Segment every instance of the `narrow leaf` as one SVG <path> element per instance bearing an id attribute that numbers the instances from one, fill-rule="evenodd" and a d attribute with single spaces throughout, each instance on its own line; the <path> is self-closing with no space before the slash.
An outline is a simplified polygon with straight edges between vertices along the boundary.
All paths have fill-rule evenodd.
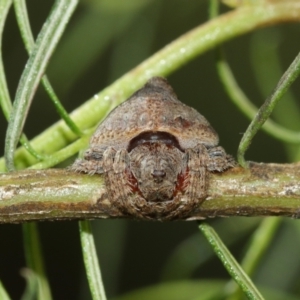
<path id="1" fill-rule="evenodd" d="M 94 239 L 90 222 L 86 220 L 87 221 L 80 221 L 79 224 L 81 242 L 82 248 L 85 267 L 88 281 L 93 300 L 106 300 L 106 297 L 101 274 L 100 266 L 98 260 Z"/>
<path id="2" fill-rule="evenodd" d="M 212 247 L 214 251 L 219 258 L 230 275 L 236 282 L 244 292 L 248 299 L 255 300 L 262 300 L 264 299 L 257 289 L 248 276 L 229 251 L 212 227 L 207 224 L 203 223 L 199 225 L 199 228 L 202 232 Z"/>
<path id="3" fill-rule="evenodd" d="M 27 114 L 35 92 L 38 86 L 39 82 L 45 71 L 49 60 L 79 0 L 57 0 L 54 5 L 52 10 L 49 16 L 37 38 L 36 44 L 28 61 L 20 80 L 16 94 L 12 113 L 8 127 L 5 144 L 5 157 L 7 168 L 10 171 L 14 170 L 14 152 L 22 132 Z"/>

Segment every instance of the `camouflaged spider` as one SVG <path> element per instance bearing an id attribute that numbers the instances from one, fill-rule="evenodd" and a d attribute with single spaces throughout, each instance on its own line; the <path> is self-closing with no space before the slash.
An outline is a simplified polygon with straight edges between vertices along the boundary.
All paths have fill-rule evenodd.
<path id="1" fill-rule="evenodd" d="M 235 165 L 233 158 L 225 152 L 223 148 L 218 145 L 218 135 L 204 117 L 194 109 L 180 102 L 166 79 L 159 77 L 153 77 L 139 90 L 126 101 L 114 109 L 99 126 L 90 141 L 90 147 L 85 153 L 83 159 L 77 159 L 71 168 L 76 171 L 93 174 L 104 174 L 109 200 L 124 214 L 139 218 L 166 220 L 185 218 L 206 199 L 209 172 L 221 172 Z"/>

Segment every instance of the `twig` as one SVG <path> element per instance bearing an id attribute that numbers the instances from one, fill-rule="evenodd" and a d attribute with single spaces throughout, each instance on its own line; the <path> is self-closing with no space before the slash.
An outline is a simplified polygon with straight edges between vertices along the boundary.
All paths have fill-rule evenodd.
<path id="1" fill-rule="evenodd" d="M 0 223 L 18 223 L 36 220 L 66 220 L 102 218 L 129 218 L 111 205 L 110 201 L 107 197 L 106 190 L 102 177 L 97 175 L 93 176 L 75 173 L 62 169 L 51 169 L 49 170 L 28 170 L 0 175 Z M 185 220 L 198 220 L 208 218 L 231 216 L 286 216 L 296 218 L 300 217 L 300 163 L 292 164 L 276 164 L 250 163 L 248 170 L 238 167 L 221 174 L 215 174 L 211 175 L 207 200 Z"/>

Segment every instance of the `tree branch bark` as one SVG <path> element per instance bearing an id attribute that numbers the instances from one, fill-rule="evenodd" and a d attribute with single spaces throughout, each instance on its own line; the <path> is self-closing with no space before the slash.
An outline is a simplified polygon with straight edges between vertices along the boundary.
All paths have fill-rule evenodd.
<path id="1" fill-rule="evenodd" d="M 102 176 L 96 175 L 92 176 L 83 174 L 79 174 L 63 169 L 51 169 L 47 170 L 27 170 L 0 175 L 0 223 L 19 223 L 29 221 L 90 219 L 99 218 L 129 218 L 112 206 L 107 196 L 106 190 Z M 208 218 L 232 216 L 284 216 L 298 218 L 300 214 L 300 163 L 290 164 L 278 164 L 250 163 L 249 170 L 237 167 L 221 174 L 211 174 L 207 199 L 185 220 L 198 220 Z"/>

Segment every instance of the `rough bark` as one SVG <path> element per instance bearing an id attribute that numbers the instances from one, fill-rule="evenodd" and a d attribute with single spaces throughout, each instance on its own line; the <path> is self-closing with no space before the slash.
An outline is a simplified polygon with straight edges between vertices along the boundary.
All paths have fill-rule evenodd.
<path id="1" fill-rule="evenodd" d="M 111 205 L 110 201 L 107 197 L 106 189 L 102 177 L 98 175 L 93 176 L 71 172 L 64 169 L 51 169 L 47 170 L 28 170 L 17 172 L 0 174 L 0 223 L 19 223 L 28 221 L 89 219 L 100 218 L 129 218 Z M 300 164 L 278 164 L 250 163 L 249 170 L 238 167 L 223 173 L 210 175 L 208 197 L 186 220 L 195 220 L 218 217 L 239 216 L 284 216 L 296 218 L 300 217 Z"/>

